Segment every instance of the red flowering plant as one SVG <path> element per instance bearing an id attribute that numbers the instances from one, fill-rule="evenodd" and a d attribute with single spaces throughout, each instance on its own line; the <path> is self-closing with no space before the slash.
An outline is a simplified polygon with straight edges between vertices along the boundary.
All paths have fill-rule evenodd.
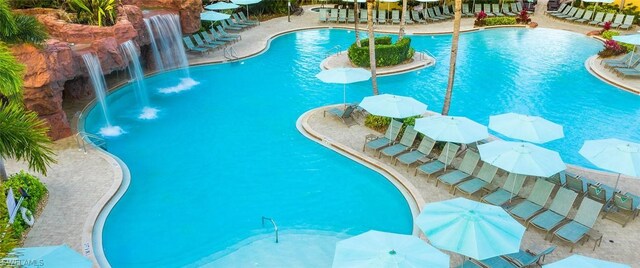
<path id="1" fill-rule="evenodd" d="M 610 30 L 612 22 L 610 21 L 608 21 L 604 23 L 603 27 L 602 32 Z"/>
<path id="2" fill-rule="evenodd" d="M 604 43 L 604 49 L 598 53 L 599 56 L 603 58 L 620 55 L 626 52 L 626 48 L 622 46 L 617 42 L 614 40 L 606 40 Z"/>
<path id="3" fill-rule="evenodd" d="M 474 22 L 474 26 L 476 26 L 480 27 L 485 25 L 485 19 L 487 18 L 487 14 L 483 11 L 482 10 L 476 15 L 476 19 Z"/>
<path id="4" fill-rule="evenodd" d="M 519 23 L 526 24 L 530 22 L 531 20 L 528 15 L 527 10 L 526 8 L 521 11 L 516 19 L 517 22 Z"/>

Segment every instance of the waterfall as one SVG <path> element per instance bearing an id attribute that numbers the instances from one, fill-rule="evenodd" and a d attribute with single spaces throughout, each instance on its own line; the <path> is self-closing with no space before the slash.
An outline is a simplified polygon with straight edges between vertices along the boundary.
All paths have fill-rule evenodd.
<path id="1" fill-rule="evenodd" d="M 157 117 L 158 110 L 150 107 L 148 94 L 146 90 L 146 86 L 144 80 L 144 76 L 140 62 L 137 47 L 133 41 L 129 40 L 121 44 L 120 47 L 123 52 L 125 59 L 129 62 L 128 67 L 129 73 L 132 79 L 136 84 L 135 93 L 142 110 L 142 112 L 139 117 L 141 119 L 153 119 Z"/>
<path id="2" fill-rule="evenodd" d="M 124 132 L 120 127 L 116 126 L 112 126 L 109 117 L 108 107 L 106 101 L 106 84 L 102 70 L 100 62 L 96 55 L 92 53 L 86 53 L 82 55 L 84 63 L 85 62 L 98 103 L 101 106 L 104 118 L 107 126 L 100 129 L 100 134 L 104 136 L 118 136 Z"/>
<path id="3" fill-rule="evenodd" d="M 167 94 L 180 92 L 191 88 L 199 83 L 191 78 L 188 67 L 189 64 L 184 47 L 182 43 L 182 32 L 180 24 L 179 16 L 175 14 L 163 14 L 144 19 L 147 26 L 147 29 L 150 34 L 154 59 L 158 68 L 163 67 L 159 70 L 174 69 L 178 68 L 183 70 L 183 77 L 179 78 L 179 82 L 177 85 L 159 89 L 159 92 Z"/>

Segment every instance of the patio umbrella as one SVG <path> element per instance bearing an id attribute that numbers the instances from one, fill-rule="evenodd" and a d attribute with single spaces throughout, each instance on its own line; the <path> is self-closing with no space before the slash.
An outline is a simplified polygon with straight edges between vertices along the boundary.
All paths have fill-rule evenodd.
<path id="1" fill-rule="evenodd" d="M 90 260 L 83 256 L 66 245 L 60 245 L 56 246 L 33 247 L 27 248 L 15 248 L 12 252 L 16 257 L 8 257 L 2 260 L 5 262 L 22 264 L 20 267 L 31 268 L 39 267 L 56 268 L 76 267 L 81 268 L 85 267 L 90 268 L 93 264 Z"/>
<path id="2" fill-rule="evenodd" d="M 208 21 L 218 21 L 227 19 L 231 16 L 230 15 L 213 11 L 204 11 L 206 12 L 202 12 L 200 16 L 201 20 Z"/>
<path id="3" fill-rule="evenodd" d="M 598 259 L 588 257 L 577 254 L 575 254 L 559 261 L 548 264 L 541 266 L 544 268 L 564 268 L 568 267 L 577 268 L 604 268 L 602 267 L 611 268 L 631 268 L 631 266 L 624 264 L 606 261 Z"/>
<path id="4" fill-rule="evenodd" d="M 485 259 L 501 255 L 518 252 L 525 228 L 507 213 L 503 208 L 470 200 L 465 198 L 456 198 L 439 202 L 428 203 L 416 219 L 416 224 L 425 233 L 431 244 L 438 248 L 454 252 L 479 260 Z"/>
<path id="5" fill-rule="evenodd" d="M 387 10 L 390 10 L 390 3 L 393 2 L 397 2 L 401 0 L 378 0 L 381 2 L 386 2 L 387 4 Z"/>
<path id="6" fill-rule="evenodd" d="M 468 144 L 487 138 L 489 135 L 486 127 L 465 117 L 435 115 L 423 118 L 416 119 L 414 129 L 437 141 L 441 141 Z"/>
<path id="7" fill-rule="evenodd" d="M 388 94 L 380 94 L 382 95 L 377 95 L 366 97 L 362 100 L 359 106 L 366 110 L 371 114 L 380 116 L 396 118 L 404 118 L 423 114 L 427 110 L 427 105 L 418 101 L 413 98 Z"/>
<path id="8" fill-rule="evenodd" d="M 204 7 L 205 9 L 210 10 L 222 10 L 235 9 L 239 7 L 240 6 L 233 3 L 223 2 L 216 2 L 218 3 L 211 4 Z"/>
<path id="9" fill-rule="evenodd" d="M 631 53 L 635 53 L 635 51 L 638 45 L 640 45 L 640 34 L 635 34 L 631 35 L 615 36 L 612 39 L 619 42 L 630 44 L 634 45 L 634 51 L 630 52 Z M 628 65 L 631 65 L 631 61 L 634 57 L 629 57 Z"/>
<path id="10" fill-rule="evenodd" d="M 239 5 L 245 5 L 246 7 L 247 13 L 247 17 L 248 19 L 249 15 L 248 5 L 255 4 L 261 2 L 261 0 L 232 0 L 233 3 Z"/>
<path id="11" fill-rule="evenodd" d="M 614 189 L 617 190 L 617 186 L 619 181 L 620 175 L 623 174 L 637 178 L 640 177 L 640 144 L 612 138 L 613 139 L 589 140 L 585 141 L 579 153 L 592 163 L 598 167 L 618 173 L 618 177 Z"/>
<path id="12" fill-rule="evenodd" d="M 332 267 L 428 267 L 441 268 L 449 267 L 449 256 L 441 252 L 425 242 L 414 236 L 383 232 L 372 230 L 361 234 L 341 241 L 336 244 L 336 249 Z"/>
<path id="13" fill-rule="evenodd" d="M 514 113 L 508 113 L 494 116 L 490 116 L 489 128 L 508 137 L 520 140 L 538 143 L 544 143 L 564 137 L 562 126 L 537 116 L 531 116 Z"/>
<path id="14" fill-rule="evenodd" d="M 323 82 L 328 83 L 332 83 L 343 84 L 343 101 L 346 106 L 346 84 L 369 80 L 371 77 L 371 72 L 365 69 L 361 68 L 334 68 L 336 69 L 324 70 L 319 73 L 315 76 Z"/>

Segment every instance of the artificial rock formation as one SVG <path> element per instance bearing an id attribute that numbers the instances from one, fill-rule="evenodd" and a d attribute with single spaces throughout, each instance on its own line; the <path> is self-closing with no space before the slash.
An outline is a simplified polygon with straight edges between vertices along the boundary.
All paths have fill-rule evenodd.
<path id="1" fill-rule="evenodd" d="M 183 33 L 192 33 L 197 32 L 200 28 L 200 14 L 202 10 L 202 0 L 123 0 L 123 2 L 132 3 L 139 3 L 146 8 L 157 8 L 166 9 L 178 12 L 180 17 L 181 25 Z"/>

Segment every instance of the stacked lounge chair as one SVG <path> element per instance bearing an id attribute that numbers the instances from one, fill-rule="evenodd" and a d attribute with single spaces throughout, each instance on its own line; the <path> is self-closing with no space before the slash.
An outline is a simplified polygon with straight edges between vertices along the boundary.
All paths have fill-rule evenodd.
<path id="1" fill-rule="evenodd" d="M 461 182 L 472 176 L 473 173 L 480 159 L 479 154 L 471 150 L 467 150 L 458 168 L 451 171 L 438 176 L 436 182 L 436 186 L 438 186 L 439 182 L 449 186 L 451 191 L 452 187 Z"/>
<path id="2" fill-rule="evenodd" d="M 604 205 L 588 198 L 584 198 L 580 206 L 574 219 L 560 227 L 554 232 L 554 236 L 564 241 L 571 243 L 571 251 L 572 251 L 576 243 L 583 239 L 593 226 L 603 206 Z M 550 240 L 553 241 L 553 236 Z"/>
<path id="3" fill-rule="evenodd" d="M 560 188 L 556 194 L 551 204 L 548 209 L 530 219 L 527 223 L 526 227 L 533 226 L 548 233 L 566 219 L 569 212 L 572 207 L 577 195 L 576 193 L 568 189 L 564 188 Z"/>
<path id="4" fill-rule="evenodd" d="M 395 164 L 399 162 L 407 165 L 407 168 L 412 164 L 422 160 L 422 162 L 426 162 L 429 160 L 428 157 L 431 153 L 436 141 L 426 136 L 424 136 L 421 142 L 418 147 L 414 149 L 410 149 L 410 151 L 400 155 L 396 156 L 393 163 Z"/>
<path id="5" fill-rule="evenodd" d="M 624 228 L 628 222 L 636 217 L 637 217 L 640 207 L 640 199 L 639 197 L 629 193 L 624 194 L 616 192 L 613 197 L 613 207 L 606 209 L 603 218 L 608 218 L 620 223 L 621 223 Z"/>
<path id="6" fill-rule="evenodd" d="M 542 179 L 538 179 L 535 184 L 531 192 L 527 198 L 521 202 L 514 206 L 508 209 L 508 212 L 514 217 L 521 220 L 526 221 L 539 212 L 543 210 L 553 190 L 554 186 L 553 184 L 547 181 Z"/>
<path id="7" fill-rule="evenodd" d="M 413 126 L 407 126 L 399 143 L 394 144 L 381 150 L 378 156 L 379 158 L 383 155 L 392 157 L 392 158 L 408 150 L 412 147 L 418 134 L 416 130 L 414 130 Z"/>
<path id="8" fill-rule="evenodd" d="M 448 142 L 445 145 L 442 151 L 437 159 L 431 161 L 421 165 L 417 167 L 414 173 L 414 176 L 417 176 L 418 172 L 420 172 L 428 175 L 427 180 L 434 174 L 441 171 L 445 170 L 447 166 L 451 165 L 452 162 L 455 157 L 460 146 L 456 144 Z"/>
<path id="9" fill-rule="evenodd" d="M 470 179 L 455 186 L 453 193 L 455 195 L 456 191 L 460 191 L 470 196 L 479 191 L 488 185 L 492 182 L 497 172 L 498 168 L 488 163 L 484 162 L 481 167 L 476 176 Z"/>
<path id="10" fill-rule="evenodd" d="M 365 138 L 365 143 L 362 150 L 364 153 L 367 147 L 377 152 L 381 149 L 394 143 L 398 136 L 400 131 L 403 124 L 400 122 L 395 120 L 391 120 L 391 123 L 386 131 L 384 136 L 375 137 L 369 136 Z"/>
<path id="11" fill-rule="evenodd" d="M 500 206 L 512 200 L 517 197 L 519 192 L 522 188 L 527 176 L 516 174 L 514 173 L 510 173 L 507 178 L 504 184 L 493 192 L 482 197 L 481 201 L 487 203 L 498 206 Z"/>

